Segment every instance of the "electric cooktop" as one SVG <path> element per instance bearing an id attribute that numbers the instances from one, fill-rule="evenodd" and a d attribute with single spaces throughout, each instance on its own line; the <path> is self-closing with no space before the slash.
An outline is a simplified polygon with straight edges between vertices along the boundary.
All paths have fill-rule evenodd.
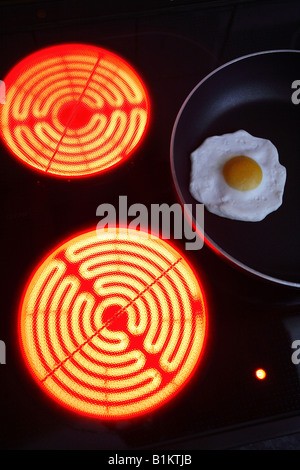
<path id="1" fill-rule="evenodd" d="M 187 219 L 176 225 L 179 203 L 171 171 L 170 154 L 171 135 L 178 113 L 190 92 L 209 74 L 229 61 L 262 51 L 287 50 L 300 51 L 299 1 L 162 1 L 101 3 L 87 0 L 83 2 L 64 1 L 0 2 L 1 42 L 1 129 L 0 134 L 2 211 L 2 308 L 0 316 L 0 408 L 2 449 L 92 449 L 105 451 L 180 450 L 256 448 L 300 448 L 297 434 L 300 430 L 300 296 L 299 287 L 272 282 L 239 269 L 200 239 L 192 240 Z M 299 123 L 300 108 L 295 100 L 293 112 Z M 163 214 L 169 214 L 170 225 L 164 225 Z"/>

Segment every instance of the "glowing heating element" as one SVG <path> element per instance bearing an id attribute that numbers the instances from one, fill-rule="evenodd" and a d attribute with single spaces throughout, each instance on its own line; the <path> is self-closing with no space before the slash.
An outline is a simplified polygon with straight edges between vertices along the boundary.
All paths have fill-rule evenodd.
<path id="1" fill-rule="evenodd" d="M 255 372 L 255 374 L 256 378 L 260 380 L 264 380 L 265 379 L 267 375 L 265 370 L 263 369 L 257 369 Z"/>
<path id="2" fill-rule="evenodd" d="M 88 232 L 66 242 L 47 257 L 38 268 L 31 279 L 25 292 L 21 307 L 19 322 L 20 340 L 26 363 L 39 385 L 62 405 L 81 414 L 104 419 L 116 419 L 132 417 L 152 410 L 166 402 L 178 392 L 191 376 L 199 362 L 206 335 L 206 310 L 204 296 L 195 274 L 184 258 L 171 246 L 159 238 L 149 238 L 148 234 L 122 228 L 99 232 Z"/>
<path id="3" fill-rule="evenodd" d="M 67 44 L 51 47 L 41 50 L 25 58 L 14 67 L 4 79 L 6 87 L 6 104 L 0 108 L 0 135 L 11 152 L 25 163 L 38 170 L 51 174 L 66 177 L 74 177 L 94 174 L 106 170 L 127 158 L 141 141 L 148 123 L 149 113 L 149 100 L 144 86 L 134 70 L 121 58 L 110 52 L 95 46 L 76 44 Z"/>

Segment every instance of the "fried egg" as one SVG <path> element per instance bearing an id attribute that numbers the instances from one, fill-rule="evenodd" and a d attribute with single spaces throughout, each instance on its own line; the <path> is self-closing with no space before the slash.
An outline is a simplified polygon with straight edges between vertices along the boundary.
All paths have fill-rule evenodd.
<path id="1" fill-rule="evenodd" d="M 286 168 L 280 164 L 277 149 L 270 140 L 254 137 L 242 129 L 234 133 L 210 137 L 205 140 L 202 145 L 191 154 L 192 170 L 191 168 L 190 192 L 196 200 L 204 204 L 207 210 L 219 216 L 237 220 L 256 222 L 263 220 L 266 216 L 280 207 L 282 203 L 286 177 Z"/>

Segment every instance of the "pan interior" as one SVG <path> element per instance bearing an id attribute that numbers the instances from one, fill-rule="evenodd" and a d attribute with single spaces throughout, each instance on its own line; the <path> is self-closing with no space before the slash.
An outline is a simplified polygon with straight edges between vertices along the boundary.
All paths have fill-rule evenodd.
<path id="1" fill-rule="evenodd" d="M 268 139 L 278 148 L 280 163 L 287 168 L 287 177 L 282 206 L 259 222 L 246 222 L 232 220 L 220 217 L 205 211 L 205 235 L 208 241 L 235 263 L 263 277 L 269 277 L 280 282 L 300 285 L 300 255 L 299 244 L 300 222 L 299 212 L 300 194 L 299 180 L 300 170 L 300 105 L 292 104 L 292 83 L 299 77 L 300 63 L 300 51 L 278 51 L 249 56 L 226 65 L 216 71 L 196 87 L 184 104 L 179 115 L 173 131 L 171 155 L 174 181 L 182 203 L 195 205 L 197 201 L 189 193 L 190 172 L 191 168 L 190 155 L 207 137 L 229 133 L 242 129 L 257 137 Z"/>

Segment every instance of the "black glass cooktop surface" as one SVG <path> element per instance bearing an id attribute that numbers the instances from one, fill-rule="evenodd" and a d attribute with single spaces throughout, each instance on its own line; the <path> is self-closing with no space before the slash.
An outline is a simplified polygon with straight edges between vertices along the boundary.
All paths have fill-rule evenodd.
<path id="1" fill-rule="evenodd" d="M 201 250 L 186 250 L 185 240 L 173 239 L 172 243 L 181 251 L 197 273 L 205 292 L 208 318 L 207 340 L 199 368 L 186 385 L 171 401 L 149 413 L 131 419 L 104 421 L 82 417 L 58 405 L 42 392 L 25 368 L 19 346 L 18 327 L 18 311 L 24 287 L 31 274 L 46 254 L 73 235 L 89 229 L 95 229 L 99 219 L 96 213 L 99 204 L 110 204 L 118 208 L 119 196 L 127 196 L 128 205 L 139 203 L 150 209 L 152 204 L 178 204 L 170 168 L 170 143 L 173 126 L 180 108 L 191 90 L 207 75 L 222 64 L 244 55 L 266 50 L 285 49 L 300 50 L 300 9 L 298 1 L 236 1 L 182 2 L 174 0 L 159 2 L 127 2 L 126 8 L 115 1 L 105 7 L 97 2 L 0 2 L 1 43 L 0 78 L 5 76 L 21 60 L 35 51 L 58 44 L 75 43 L 94 45 L 108 50 L 122 57 L 137 71 L 148 91 L 150 106 L 150 120 L 144 139 L 129 158 L 109 171 L 86 178 L 55 178 L 22 164 L 1 144 L 1 158 L 2 274 L 1 278 L 2 306 L 0 317 L 1 362 L 0 369 L 0 389 L 1 449 L 186 449 L 255 447 L 255 442 L 300 431 L 300 385 L 297 349 L 300 338 L 300 294 L 298 289 L 266 282 L 238 270 L 205 245 Z M 298 447 L 297 434 L 294 440 L 277 445 Z M 260 368 L 267 376 L 261 380 L 255 374 Z"/>

